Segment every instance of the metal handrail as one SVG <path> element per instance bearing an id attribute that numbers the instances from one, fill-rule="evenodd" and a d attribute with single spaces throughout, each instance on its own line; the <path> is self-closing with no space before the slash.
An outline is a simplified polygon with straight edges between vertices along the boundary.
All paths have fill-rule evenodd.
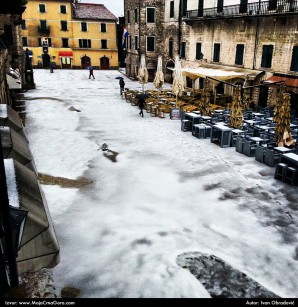
<path id="1" fill-rule="evenodd" d="M 203 9 L 204 10 L 192 10 L 188 11 L 184 19 L 189 19 L 191 20 L 196 19 L 215 18 L 238 17 L 266 15 L 281 14 L 298 13 L 298 0 L 272 0 L 270 1 L 262 1 L 251 3 L 235 5 L 223 6 L 220 10 L 216 7 Z"/>

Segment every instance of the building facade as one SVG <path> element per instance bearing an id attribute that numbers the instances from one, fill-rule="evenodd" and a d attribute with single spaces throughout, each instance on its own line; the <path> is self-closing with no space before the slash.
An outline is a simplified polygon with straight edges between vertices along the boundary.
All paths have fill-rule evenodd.
<path id="1" fill-rule="evenodd" d="M 164 6 L 164 1 L 160 0 L 156 1 L 147 0 L 143 1 L 137 0 L 128 0 L 124 2 L 124 11 L 127 29 L 129 34 L 125 44 L 126 56 L 126 69 L 129 76 L 136 78 L 141 54 L 146 54 L 146 63 L 148 71 L 148 80 L 153 81 L 157 65 L 157 56 L 163 53 L 163 38 Z"/>
<path id="2" fill-rule="evenodd" d="M 55 62 L 56 67 L 63 68 L 85 68 L 88 64 L 100 69 L 113 69 L 118 67 L 117 28 L 117 19 L 103 4 L 96 4 L 80 3 L 76 0 L 45 0 L 41 1 L 33 0 L 29 0 L 28 4 L 23 16 L 22 31 L 23 46 L 31 51 L 32 61 L 34 67 L 49 67 L 51 62 Z"/>
<path id="3" fill-rule="evenodd" d="M 298 97 L 296 93 L 298 85 L 298 0 L 262 0 L 258 1 L 250 0 L 165 0 L 163 1 L 142 1 L 141 10 L 145 12 L 150 7 L 155 8 L 162 20 L 156 21 L 154 26 L 158 28 L 154 40 L 159 43 L 155 50 L 162 53 L 164 66 L 165 80 L 170 83 L 172 79 L 172 71 L 175 55 L 179 54 L 183 68 L 199 69 L 206 68 L 227 71 L 235 71 L 244 76 L 228 80 L 233 84 L 244 84 L 246 77 L 249 85 L 259 84 L 266 80 L 273 82 L 284 81 L 291 96 L 291 104 L 298 117 Z M 251 99 L 261 107 L 265 107 L 271 98 L 276 96 L 277 88 L 265 86 L 251 90 Z M 134 36 L 137 28 L 142 27 L 141 19 L 138 23 L 131 18 L 140 1 L 125 0 L 125 14 L 128 32 Z M 187 87 L 199 88 L 203 86 L 202 74 L 185 74 L 185 83 Z M 232 94 L 232 87 L 225 84 L 219 84 L 215 82 L 212 86 L 219 93 Z M 128 62 L 134 52 L 128 43 Z M 150 54 L 144 45 L 142 50 L 148 58 Z M 133 75 L 130 65 L 128 67 L 128 75 Z"/>

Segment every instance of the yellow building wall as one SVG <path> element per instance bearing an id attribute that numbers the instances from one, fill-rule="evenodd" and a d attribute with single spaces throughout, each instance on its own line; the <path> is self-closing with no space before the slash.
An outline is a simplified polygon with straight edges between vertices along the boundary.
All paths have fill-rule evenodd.
<path id="1" fill-rule="evenodd" d="M 81 20 L 72 18 L 72 8 L 70 2 L 66 1 L 40 0 L 29 0 L 23 18 L 26 22 L 26 29 L 22 29 L 22 36 L 27 38 L 28 46 L 24 46 L 24 50 L 27 48 L 33 52 L 32 63 L 34 67 L 38 66 L 38 62 L 42 61 L 43 48 L 38 45 L 38 38 L 45 37 L 51 38 L 51 46 L 48 47 L 48 53 L 51 57 L 51 61 L 55 62 L 59 68 L 61 65 L 61 58 L 58 53 L 61 51 L 73 51 L 73 57 L 71 60 L 71 68 L 82 68 L 81 58 L 84 56 L 90 57 L 92 65 L 96 68 L 100 68 L 100 58 L 106 56 L 109 60 L 110 68 L 118 68 L 117 33 L 117 27 L 116 22 L 101 20 Z M 49 31 L 49 35 L 44 35 L 38 32 L 38 28 L 40 25 L 40 20 L 46 20 Z M 79 48 L 79 39 L 91 39 L 91 48 Z M 61 20 L 67 21 L 67 31 L 61 31 Z M 62 38 L 68 38 L 68 44 L 69 48 L 62 48 Z M 39 4 L 45 4 L 46 12 L 41 14 L 39 11 Z M 87 22 L 87 32 L 81 31 L 81 22 Z M 106 23 L 106 32 L 101 32 L 100 23 Z M 107 40 L 107 49 L 102 49 L 101 40 Z M 60 13 L 60 5 L 66 6 L 66 14 Z"/>

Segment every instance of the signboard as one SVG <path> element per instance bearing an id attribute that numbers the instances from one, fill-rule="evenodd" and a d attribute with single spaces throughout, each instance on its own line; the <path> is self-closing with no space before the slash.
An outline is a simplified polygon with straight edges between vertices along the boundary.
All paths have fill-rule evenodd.
<path id="1" fill-rule="evenodd" d="M 180 113 L 180 109 L 178 108 L 171 108 L 170 111 L 170 119 L 179 120 L 181 119 Z"/>

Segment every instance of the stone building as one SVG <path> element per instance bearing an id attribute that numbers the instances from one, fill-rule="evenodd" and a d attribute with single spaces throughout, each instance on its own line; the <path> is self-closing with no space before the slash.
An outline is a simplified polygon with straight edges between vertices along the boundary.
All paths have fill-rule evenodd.
<path id="1" fill-rule="evenodd" d="M 21 44 L 21 31 L 20 26 L 23 12 L 25 8 L 26 1 L 18 0 L 13 0 L 9 1 L 6 1 L 0 5 L 0 104 L 5 104 L 12 105 L 13 101 L 13 92 L 10 90 L 7 79 L 7 69 L 11 67 L 16 68 L 20 71 L 21 77 L 21 85 L 24 81 L 23 77 L 24 67 L 24 61 L 23 50 Z"/>
<path id="2" fill-rule="evenodd" d="M 141 54 L 146 54 L 146 63 L 148 70 L 148 80 L 153 81 L 157 65 L 157 56 L 163 53 L 163 37 L 164 5 L 164 1 L 160 0 L 153 1 L 149 0 L 139 1 L 141 0 L 126 0 L 124 3 L 124 11 L 128 36 L 125 47 L 126 53 L 126 68 L 128 76 L 136 78 Z"/>
<path id="3" fill-rule="evenodd" d="M 163 56 L 165 78 L 167 82 L 171 82 L 172 76 L 172 69 L 175 55 L 180 54 L 186 86 L 200 88 L 204 86 L 203 81 L 206 77 L 206 69 L 229 74 L 231 78 L 227 77 L 227 83 L 243 85 L 246 79 L 246 83 L 251 86 L 269 81 L 273 86 L 261 86 L 250 90 L 250 97 L 257 106 L 264 107 L 275 97 L 279 87 L 273 82 L 284 81 L 287 87 L 287 91 L 291 93 L 291 102 L 292 110 L 298 117 L 298 97 L 297 93 L 298 83 L 298 0 L 262 0 L 258 1 L 250 0 L 175 0 L 153 1 L 135 1 L 125 0 L 125 16 L 129 33 L 134 36 L 138 28 L 140 37 L 145 37 L 146 15 L 138 23 L 131 17 L 139 4 L 143 13 L 150 7 L 155 7 L 161 20 L 156 19 L 155 26 L 150 25 L 151 28 L 157 27 L 155 41 L 161 44 L 156 46 L 156 52 L 161 52 Z M 233 87 L 228 84 L 216 81 L 211 83 L 216 94 L 221 95 L 232 95 Z M 130 56 L 137 55 L 136 50 L 128 44 L 127 54 L 129 75 L 133 76 L 132 67 Z M 147 57 L 151 55 L 146 49 L 146 45 L 141 45 L 142 49 L 141 53 L 145 52 Z M 238 77 L 233 79 L 233 72 L 237 72 Z"/>

